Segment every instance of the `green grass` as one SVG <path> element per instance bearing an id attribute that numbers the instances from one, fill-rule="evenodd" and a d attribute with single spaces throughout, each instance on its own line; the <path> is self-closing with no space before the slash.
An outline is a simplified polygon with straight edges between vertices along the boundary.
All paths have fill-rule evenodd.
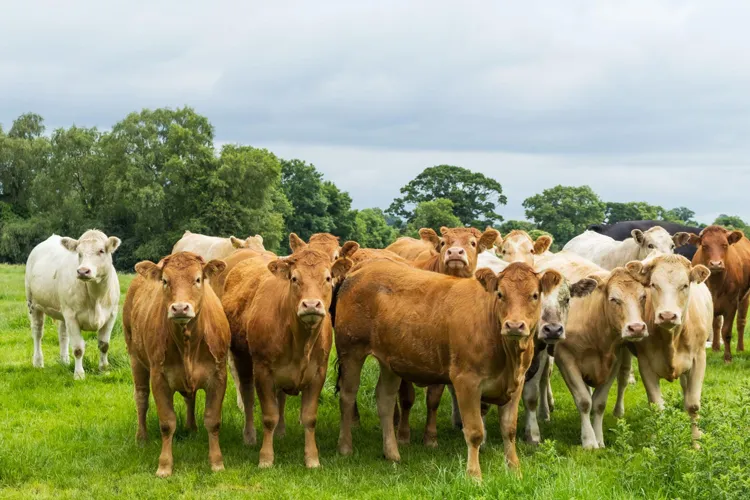
<path id="1" fill-rule="evenodd" d="M 211 474 L 207 456 L 207 437 L 202 425 L 202 392 L 198 404 L 199 431 L 195 436 L 178 429 L 174 446 L 174 476 L 165 480 L 154 477 L 161 444 L 153 399 L 148 418 L 149 442 L 142 448 L 135 443 L 136 417 L 131 376 L 120 323 L 114 329 L 110 352 L 111 372 L 98 374 L 95 334 L 87 333 L 86 381 L 73 382 L 72 367 L 59 365 L 56 328 L 48 319 L 43 342 L 46 368 L 32 368 L 32 344 L 24 300 L 23 267 L 0 265 L 0 498 L 204 497 L 256 497 L 275 498 L 326 497 L 391 498 L 516 496 L 546 498 L 709 498 L 750 498 L 750 355 L 739 353 L 728 367 L 717 353 L 709 353 L 701 425 L 706 435 L 700 452 L 690 448 L 688 419 L 680 409 L 679 384 L 662 383 L 669 409 L 660 415 L 649 409 L 641 383 L 627 391 L 625 420 L 618 422 L 610 415 L 615 393 L 613 389 L 605 422 L 607 449 L 588 453 L 581 450 L 579 416 L 556 370 L 553 379 L 557 406 L 550 423 L 540 423 L 545 442 L 537 449 L 518 442 L 523 478 L 506 471 L 495 408 L 488 417 L 489 440 L 480 457 L 485 479 L 480 485 L 464 476 L 466 449 L 462 434 L 450 428 L 450 404 L 447 392 L 439 414 L 439 449 L 425 449 L 420 442 L 425 410 L 421 390 L 412 416 L 412 444 L 400 447 L 402 463 L 388 464 L 382 457 L 381 438 L 373 400 L 377 369 L 372 360 L 367 363 L 359 398 L 363 425 L 354 431 L 354 456 L 343 458 L 336 453 L 339 420 L 337 399 L 333 391 L 333 369 L 322 396 L 317 432 L 322 468 L 308 472 L 303 466 L 303 432 L 298 423 L 299 398 L 290 398 L 287 409 L 287 437 L 276 440 L 276 465 L 270 470 L 258 470 L 258 447 L 246 448 L 242 439 L 242 417 L 235 405 L 234 386 L 228 386 L 220 436 L 226 471 Z M 178 427 L 184 426 L 185 406 L 177 397 Z M 121 275 L 123 297 L 132 276 Z M 523 436 L 523 409 L 517 435 Z M 256 404 L 256 426 L 260 431 L 259 410 Z"/>

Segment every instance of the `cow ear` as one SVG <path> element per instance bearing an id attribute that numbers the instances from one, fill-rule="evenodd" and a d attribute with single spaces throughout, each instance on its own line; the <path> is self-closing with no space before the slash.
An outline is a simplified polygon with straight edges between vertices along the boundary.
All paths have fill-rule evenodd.
<path id="1" fill-rule="evenodd" d="M 475 276 L 477 280 L 481 283 L 488 292 L 492 293 L 496 292 L 498 280 L 498 276 L 495 272 L 488 268 L 480 268 L 475 272 Z"/>
<path id="2" fill-rule="evenodd" d="M 689 276 L 690 281 L 699 284 L 704 282 L 710 275 L 710 270 L 706 267 L 700 264 L 691 268 Z"/>
<path id="3" fill-rule="evenodd" d="M 289 246 L 293 253 L 302 250 L 308 246 L 296 233 L 290 233 L 289 238 Z"/>
<path id="4" fill-rule="evenodd" d="M 605 286 L 607 282 L 610 275 L 610 273 L 602 274 L 604 273 L 599 273 L 595 274 L 591 274 L 586 278 L 594 280 L 597 284 L 597 288 L 603 287 Z"/>
<path id="5" fill-rule="evenodd" d="M 247 246 L 246 241 L 238 238 L 233 235 L 229 238 L 233 247 L 237 249 L 246 248 Z"/>
<path id="6" fill-rule="evenodd" d="M 640 283 L 644 285 L 648 285 L 650 281 L 651 273 L 653 270 L 653 264 L 644 264 L 640 261 L 632 261 L 627 263 L 625 267 L 628 271 L 631 277 Z"/>
<path id="7" fill-rule="evenodd" d="M 445 236 L 447 232 L 448 234 L 449 228 L 445 226 L 442 226 L 440 229 L 440 234 L 443 236 Z"/>
<path id="8" fill-rule="evenodd" d="M 341 249 L 341 257 L 350 257 L 359 250 L 360 247 L 358 243 L 354 241 L 348 241 L 344 243 Z"/>
<path id="9" fill-rule="evenodd" d="M 145 260 L 140 262 L 135 265 L 135 270 L 138 274 L 147 279 L 160 280 L 162 272 L 162 268 L 161 263 L 158 265 L 150 261 Z"/>
<path id="10" fill-rule="evenodd" d="M 222 260 L 214 259 L 205 264 L 203 268 L 203 273 L 205 278 L 210 278 L 214 276 L 219 274 L 225 270 L 227 264 Z"/>
<path id="11" fill-rule="evenodd" d="M 643 232 L 639 229 L 634 229 L 631 231 L 631 235 L 638 244 L 641 245 L 643 244 L 645 238 Z"/>
<path id="12" fill-rule="evenodd" d="M 549 235 L 540 235 L 534 243 L 534 254 L 538 256 L 541 255 L 549 249 L 553 241 Z"/>
<path id="13" fill-rule="evenodd" d="M 438 252 L 440 248 L 440 238 L 434 230 L 430 228 L 423 228 L 419 230 L 420 239 L 432 245 Z"/>
<path id="14" fill-rule="evenodd" d="M 262 236 L 258 234 L 257 234 L 253 236 L 260 244 L 264 244 L 263 243 L 264 240 Z"/>
<path id="15" fill-rule="evenodd" d="M 487 228 L 481 236 L 477 245 L 477 251 L 482 252 L 493 247 L 493 246 L 500 236 L 500 233 L 496 230 L 491 228 Z"/>
<path id="16" fill-rule="evenodd" d="M 346 276 L 353 265 L 353 262 L 349 258 L 345 257 L 338 258 L 333 264 L 331 271 L 332 277 L 335 279 L 342 279 Z"/>
<path id="17" fill-rule="evenodd" d="M 584 297 L 589 295 L 595 290 L 598 285 L 597 281 L 591 278 L 584 278 L 573 284 L 570 289 L 571 295 L 573 297 Z"/>
<path id="18" fill-rule="evenodd" d="M 291 275 L 291 263 L 286 259 L 276 259 L 276 260 L 269 262 L 267 267 L 269 271 L 277 277 L 286 280 L 290 279 Z"/>
<path id="19" fill-rule="evenodd" d="M 675 247 L 680 247 L 685 245 L 689 242 L 690 238 L 690 233 L 684 232 L 677 232 L 672 237 Z"/>
<path id="20" fill-rule="evenodd" d="M 121 244 L 121 240 L 117 237 L 112 236 L 108 238 L 106 246 L 106 251 L 111 254 L 115 252 L 119 247 Z"/>
<path id="21" fill-rule="evenodd" d="M 730 245 L 736 243 L 742 239 L 744 235 L 742 231 L 736 230 L 735 230 L 730 233 L 727 236 L 728 241 Z"/>
<path id="22" fill-rule="evenodd" d="M 689 232 L 689 236 L 688 243 L 692 245 L 699 246 L 701 245 L 701 237 L 698 235 Z"/>
<path id="23" fill-rule="evenodd" d="M 63 237 L 60 242 L 63 247 L 72 252 L 75 252 L 79 241 L 68 237 Z"/>
<path id="24" fill-rule="evenodd" d="M 548 294 L 553 290 L 561 283 L 562 279 L 562 275 L 558 271 L 550 269 L 537 274 L 540 280 L 540 284 L 542 293 Z"/>

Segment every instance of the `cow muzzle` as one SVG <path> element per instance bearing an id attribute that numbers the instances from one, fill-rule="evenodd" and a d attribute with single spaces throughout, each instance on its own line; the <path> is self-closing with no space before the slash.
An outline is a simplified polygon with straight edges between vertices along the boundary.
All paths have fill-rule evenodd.
<path id="1" fill-rule="evenodd" d="M 660 311 L 656 316 L 654 323 L 664 328 L 669 329 L 679 326 L 681 323 L 681 319 L 680 314 L 674 312 L 668 311 Z"/>
<path id="2" fill-rule="evenodd" d="M 323 302 L 317 299 L 305 299 L 300 301 L 297 312 L 298 317 L 304 322 L 309 323 L 317 323 L 325 317 L 326 311 Z"/>
<path id="3" fill-rule="evenodd" d="M 711 260 L 708 265 L 709 269 L 712 273 L 716 273 L 723 272 L 725 269 L 725 265 L 723 260 L 719 260 L 717 261 Z"/>
<path id="4" fill-rule="evenodd" d="M 561 340 L 565 340 L 565 330 L 562 324 L 556 323 L 545 323 L 542 327 L 539 332 L 539 339 L 543 341 L 548 344 L 554 344 Z"/>
<path id="5" fill-rule="evenodd" d="M 641 322 L 633 322 L 628 324 L 623 328 L 622 333 L 622 338 L 627 341 L 636 342 L 643 340 L 644 338 L 648 337 L 648 332 L 646 323 Z"/>
<path id="6" fill-rule="evenodd" d="M 524 321 L 505 321 L 502 326 L 501 331 L 501 335 L 509 337 L 519 339 L 527 337 L 530 335 L 530 332 L 527 325 Z"/>
<path id="7" fill-rule="evenodd" d="M 461 268 L 468 265 L 468 259 L 467 254 L 464 248 L 458 247 L 452 247 L 447 249 L 445 253 L 444 260 L 445 265 L 450 268 Z"/>
<path id="8" fill-rule="evenodd" d="M 168 310 L 168 318 L 174 322 L 177 323 L 183 324 L 188 322 L 195 317 L 195 312 L 193 306 L 186 302 L 176 302 L 171 304 Z"/>
<path id="9" fill-rule="evenodd" d="M 95 278 L 94 271 L 88 267 L 82 266 L 77 269 L 77 279 L 84 281 L 89 281 Z"/>

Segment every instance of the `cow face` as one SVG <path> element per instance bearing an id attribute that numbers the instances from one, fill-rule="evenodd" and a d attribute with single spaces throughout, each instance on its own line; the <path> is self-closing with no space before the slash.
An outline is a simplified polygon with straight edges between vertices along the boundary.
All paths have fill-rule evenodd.
<path id="1" fill-rule="evenodd" d="M 190 252 L 179 252 L 163 258 L 158 264 L 148 261 L 143 261 L 136 264 L 135 269 L 144 278 L 160 282 L 166 308 L 166 314 L 168 319 L 176 324 L 183 325 L 187 324 L 199 314 L 204 296 L 205 291 L 211 287 L 205 281 L 225 270 L 226 264 L 220 260 L 212 260 L 206 263 L 203 258 Z"/>
<path id="2" fill-rule="evenodd" d="M 319 324 L 326 315 L 331 304 L 334 281 L 343 279 L 353 264 L 347 257 L 340 258 L 331 264 L 329 255 L 317 250 L 306 248 L 286 258 L 276 260 L 269 263 L 267 268 L 278 278 L 288 281 L 290 301 L 298 319 L 303 323 L 311 327 Z"/>
<path id="3" fill-rule="evenodd" d="M 314 234 L 310 237 L 309 244 L 304 242 L 297 234 L 291 233 L 289 237 L 289 245 L 293 253 L 309 248 L 317 250 L 324 253 L 329 256 L 331 262 L 335 261 L 340 257 L 341 247 L 339 243 L 340 238 L 328 233 L 318 233 Z"/>
<path id="4" fill-rule="evenodd" d="M 95 230 L 91 230 L 84 233 L 79 240 L 66 237 L 61 238 L 61 245 L 68 250 L 77 254 L 78 259 L 77 278 L 82 281 L 99 281 L 106 276 L 112 265 L 112 255 L 117 249 L 121 243 L 119 238 L 115 237 L 107 237 L 104 233 Z"/>
<path id="5" fill-rule="evenodd" d="M 659 226 L 655 226 L 644 232 L 638 229 L 633 229 L 631 235 L 639 247 L 638 261 L 646 258 L 651 254 L 672 254 L 678 243 L 684 243 L 686 233 L 678 233 L 673 237 L 663 228 Z"/>
<path id="6" fill-rule="evenodd" d="M 691 234 L 689 238 L 689 242 L 697 246 L 698 250 L 695 255 L 695 259 L 702 264 L 708 267 L 712 274 L 720 274 L 724 272 L 726 267 L 725 261 L 731 245 L 733 245 L 742 239 L 744 235 L 741 231 L 729 231 L 719 226 L 709 226 L 702 231 L 700 235 Z"/>
<path id="7" fill-rule="evenodd" d="M 654 323 L 667 330 L 674 331 L 682 324 L 689 304 L 689 297 L 692 283 L 702 284 L 708 277 L 711 272 L 703 265 L 692 266 L 689 260 L 680 255 L 662 255 L 643 263 L 637 261 L 628 263 L 627 268 L 642 278 L 642 283 L 650 288 L 650 298 L 654 316 Z"/>
<path id="8" fill-rule="evenodd" d="M 635 270 L 630 270 L 626 268 L 616 268 L 608 275 L 604 276 L 596 274 L 589 277 L 597 281 L 599 290 L 604 294 L 606 317 L 613 330 L 619 332 L 623 340 L 632 341 L 640 341 L 648 336 L 647 326 L 644 320 L 646 301 L 647 297 L 646 290 Z"/>
<path id="9" fill-rule="evenodd" d="M 568 316 L 571 297 L 584 297 L 596 290 L 597 282 L 589 278 L 585 278 L 571 285 L 566 279 L 562 278 L 559 284 L 548 292 L 542 294 L 542 305 L 541 318 L 538 327 L 538 338 L 548 344 L 554 344 L 565 339 L 565 326 Z"/>
<path id="10" fill-rule="evenodd" d="M 440 261 L 440 268 L 442 273 L 461 277 L 471 277 L 476 267 L 478 253 L 492 247 L 499 234 L 496 230 L 490 228 L 483 233 L 474 228 L 453 228 L 441 227 L 442 236 L 439 243 Z"/>
<path id="11" fill-rule="evenodd" d="M 500 322 L 501 335 L 509 338 L 520 339 L 529 337 L 539 321 L 541 309 L 541 295 L 551 293 L 562 281 L 562 276 L 557 271 L 549 270 L 537 273 L 529 266 L 523 263 L 513 263 L 496 276 L 489 268 L 482 268 L 476 272 L 476 278 L 495 299 L 497 317 Z"/>
<path id="12" fill-rule="evenodd" d="M 515 230 L 507 234 L 502 243 L 500 250 L 500 258 L 508 262 L 523 262 L 531 266 L 534 266 L 534 256 L 542 254 L 548 250 L 552 243 L 552 238 L 547 235 L 540 235 L 535 242 L 531 238 L 525 231 Z"/>
<path id="13" fill-rule="evenodd" d="M 234 248 L 241 249 L 249 249 L 261 252 L 265 251 L 263 244 L 263 240 L 262 236 L 256 234 L 255 236 L 249 236 L 244 240 L 237 238 L 234 236 L 230 236 L 230 240 Z"/>

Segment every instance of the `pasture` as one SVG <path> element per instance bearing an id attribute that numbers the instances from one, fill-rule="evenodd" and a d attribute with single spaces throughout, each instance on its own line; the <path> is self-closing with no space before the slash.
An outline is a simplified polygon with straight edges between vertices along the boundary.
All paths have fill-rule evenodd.
<path id="1" fill-rule="evenodd" d="M 662 384 L 668 408 L 661 414 L 649 408 L 641 381 L 626 393 L 626 417 L 619 422 L 610 415 L 615 393 L 612 389 L 604 425 L 608 449 L 585 453 L 580 446 L 580 417 L 556 369 L 553 378 L 556 406 L 551 423 L 540 422 L 544 442 L 536 449 L 523 443 L 523 408 L 519 413 L 518 433 L 522 478 L 506 470 L 495 408 L 488 415 L 488 440 L 480 456 L 485 480 L 479 484 L 465 477 L 466 446 L 462 434 L 450 428 L 450 399 L 446 391 L 439 415 L 439 449 L 428 449 L 420 444 L 425 412 L 422 390 L 412 413 L 412 444 L 400 447 L 402 463 L 393 465 L 382 459 L 382 444 L 374 400 L 377 367 L 371 359 L 366 366 L 359 395 L 362 426 L 354 430 L 354 456 L 341 458 L 336 451 L 339 422 L 338 399 L 334 393 L 335 373 L 331 365 L 318 416 L 317 433 L 322 469 L 308 471 L 303 464 L 303 430 L 297 422 L 299 398 L 288 399 L 286 437 L 276 440 L 276 465 L 270 470 L 257 469 L 259 447 L 247 448 L 242 443 L 243 418 L 236 406 L 234 387 L 230 381 L 223 407 L 223 424 L 220 437 L 226 471 L 210 473 L 206 430 L 202 426 L 202 392 L 198 400 L 198 434 L 192 435 L 184 431 L 185 404 L 177 397 L 178 428 L 174 446 L 174 476 L 162 480 L 154 477 L 161 443 L 153 398 L 148 415 L 149 441 L 143 448 L 135 444 L 136 418 L 131 375 L 119 317 L 112 336 L 109 373 L 97 373 L 96 334 L 86 332 L 85 381 L 73 382 L 72 367 L 59 364 L 56 327 L 47 319 L 43 344 L 46 368 L 37 370 L 31 366 L 32 344 L 24 296 L 23 267 L 2 265 L 0 271 L 0 498 L 97 498 L 112 497 L 163 498 L 168 497 L 203 498 L 252 497 L 256 498 L 343 497 L 371 498 L 478 497 L 494 498 L 507 495 L 542 498 L 750 498 L 750 354 L 738 352 L 730 366 L 724 363 L 720 353 L 709 352 L 700 423 L 704 436 L 700 451 L 691 449 L 688 416 L 682 412 L 679 382 Z M 133 275 L 120 275 L 122 298 Z M 256 404 L 256 428 L 260 429 L 259 408 Z"/>

